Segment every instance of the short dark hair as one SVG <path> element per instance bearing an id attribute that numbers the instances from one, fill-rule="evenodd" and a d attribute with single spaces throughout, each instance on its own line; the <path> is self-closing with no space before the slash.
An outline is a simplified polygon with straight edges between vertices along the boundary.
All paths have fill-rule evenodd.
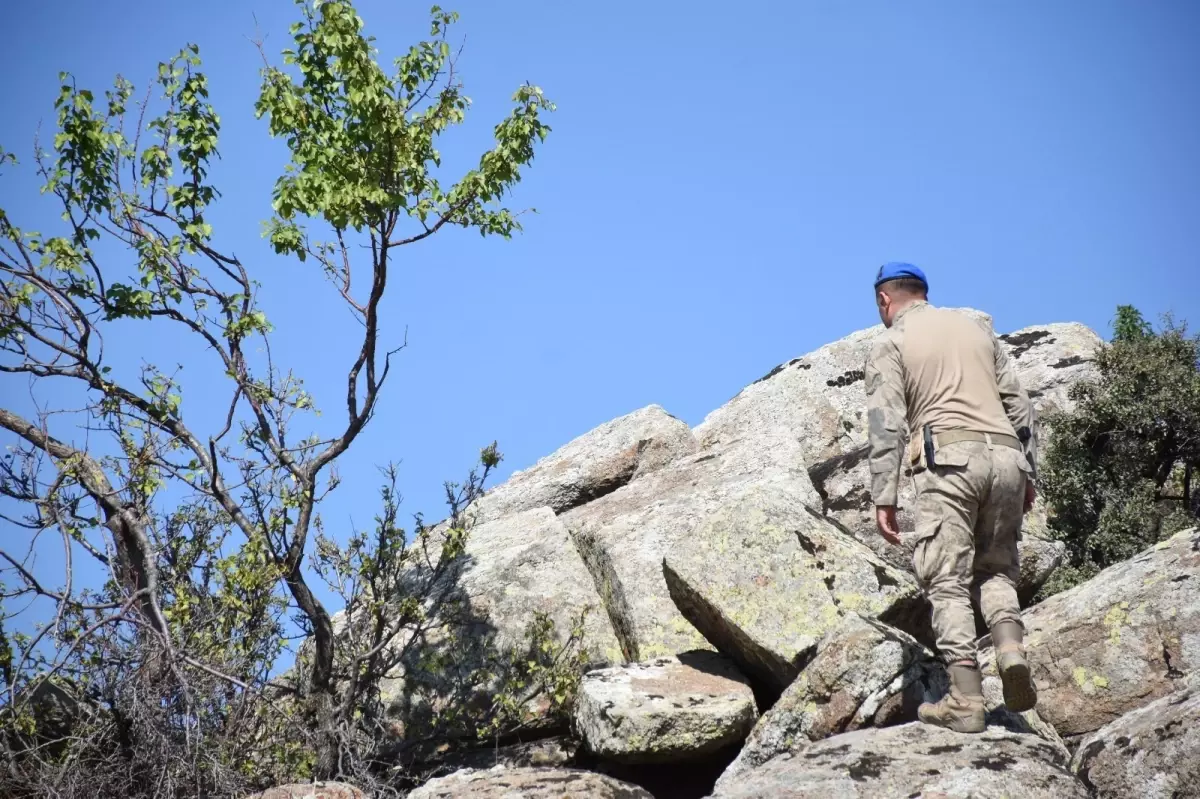
<path id="1" fill-rule="evenodd" d="M 915 278 L 909 278 L 905 277 L 887 281 L 879 285 L 877 291 L 886 293 L 890 296 L 898 294 L 916 295 L 922 297 L 927 296 L 927 287 L 925 283 Z"/>

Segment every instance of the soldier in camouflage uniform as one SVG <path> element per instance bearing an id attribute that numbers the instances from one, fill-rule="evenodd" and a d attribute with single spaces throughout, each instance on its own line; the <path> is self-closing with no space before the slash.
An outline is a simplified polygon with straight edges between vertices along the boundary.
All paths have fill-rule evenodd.
<path id="1" fill-rule="evenodd" d="M 1023 515 L 1033 504 L 1036 461 L 1035 411 L 1016 377 L 1004 349 L 987 327 L 960 312 L 934 307 L 927 302 L 927 281 L 920 269 L 908 264 L 890 264 L 880 268 L 875 285 L 877 307 L 887 330 L 875 346 L 866 365 L 871 483 L 879 531 L 891 544 L 901 544 L 896 522 L 897 485 L 906 456 L 918 489 L 918 520 L 913 558 L 914 571 L 931 604 L 937 647 L 948 668 L 952 691 L 938 703 L 921 705 L 917 715 L 924 722 L 963 732 L 981 732 L 985 726 L 981 676 L 977 663 L 972 601 L 977 603 L 993 637 L 1007 708 L 1019 712 L 1033 708 L 1037 699 L 1022 645 L 1023 629 L 1016 590 L 1019 567 L 1017 546 Z"/>

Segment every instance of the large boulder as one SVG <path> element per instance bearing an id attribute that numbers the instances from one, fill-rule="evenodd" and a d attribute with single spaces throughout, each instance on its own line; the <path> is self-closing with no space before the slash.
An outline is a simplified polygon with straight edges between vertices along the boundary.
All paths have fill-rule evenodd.
<path id="1" fill-rule="evenodd" d="M 713 799 L 756 799 L 767 796 L 782 799 L 838 799 L 889 797 L 970 797 L 974 799 L 1087 799 L 1089 793 L 1068 769 L 1065 753 L 1036 737 L 992 729 L 977 735 L 963 735 L 917 722 L 901 726 L 863 729 L 813 743 L 800 751 L 781 755 L 728 781 L 722 781 Z"/>
<path id="2" fill-rule="evenodd" d="M 599 670 L 586 674 L 579 689 L 574 718 L 586 748 L 595 755 L 625 763 L 660 763 L 701 759 L 745 739 L 757 717 L 753 691 L 731 661 L 713 652 L 700 651 L 660 658 L 644 663 Z"/>
<path id="3" fill-rule="evenodd" d="M 675 547 L 699 542 L 701 521 L 735 499 L 770 489 L 797 519 L 806 515 L 805 505 L 819 505 L 819 500 L 809 480 L 798 440 L 782 434 L 771 447 L 760 447 L 756 441 L 717 447 L 689 456 L 638 479 L 601 498 L 561 515 L 596 583 L 628 663 L 710 646 L 676 609 L 663 578 L 661 564 L 665 553 Z"/>
<path id="4" fill-rule="evenodd" d="M 527 634 L 538 614 L 544 614 L 554 623 L 553 642 L 562 645 L 569 640 L 579 619 L 583 617 L 581 644 L 590 664 L 603 665 L 622 661 L 621 649 L 590 575 L 563 524 L 550 508 L 543 507 L 510 515 L 472 528 L 463 554 L 446 575 L 437 595 L 441 600 L 418 645 L 410 647 L 411 657 L 381 685 L 382 696 L 399 734 L 436 712 L 442 704 L 489 692 L 491 675 L 503 672 L 506 663 L 526 658 Z M 535 701 L 528 708 L 532 725 L 549 709 L 545 702 Z"/>
<path id="5" fill-rule="evenodd" d="M 717 785 L 718 789 L 731 784 L 742 774 L 783 753 L 795 751 L 815 741 L 868 726 L 883 726 L 915 719 L 916 706 L 945 682 L 941 666 L 929 651 L 905 633 L 850 612 L 822 639 L 815 657 L 754 728 L 735 761 L 726 770 Z"/>
<path id="6" fill-rule="evenodd" d="M 359 789 L 346 783 L 336 782 L 316 782 L 312 783 L 299 783 L 277 786 L 249 797 L 246 799 L 366 799 L 366 795 Z"/>
<path id="7" fill-rule="evenodd" d="M 592 651 L 591 663 L 612 663 L 620 660 L 619 646 L 590 575 L 565 526 L 550 508 L 542 507 L 508 516 L 473 528 L 468 537 L 457 579 L 463 595 L 468 598 L 473 614 L 484 628 L 495 630 L 496 645 L 511 648 L 521 646 L 528 626 L 538 612 L 548 614 L 555 624 L 560 640 L 564 641 L 582 612 L 587 611 L 583 626 L 583 644 Z"/>
<path id="8" fill-rule="evenodd" d="M 1162 542 L 1130 560 L 1107 568 L 1088 582 L 1054 596 L 1025 612 L 1026 644 L 1038 692 L 1040 714 L 1066 738 L 1091 733 L 1128 712 L 1183 688 L 1186 676 L 1200 670 L 1200 529 L 1192 528 Z M 995 674 L 993 653 L 985 638 L 980 658 L 986 673 Z"/>
<path id="9" fill-rule="evenodd" d="M 599 774 L 582 770 L 559 768 L 508 768 L 498 766 L 487 770 L 463 770 L 450 775 L 432 780 L 408 794 L 409 799 L 654 799 L 650 793 L 639 787 Z"/>
<path id="10" fill-rule="evenodd" d="M 1063 562 L 1066 556 L 1066 547 L 1063 542 L 1037 536 L 1026 533 L 1018 543 L 1018 550 L 1020 561 L 1020 574 L 1017 584 L 1018 600 L 1023 608 L 1031 605 L 1038 592 L 1050 577 Z"/>
<path id="11" fill-rule="evenodd" d="M 1095 353 L 1103 341 L 1093 330 L 1079 323 L 1056 323 L 1029 327 L 998 337 L 1006 346 L 1008 355 L 1021 383 L 1041 416 L 1054 411 L 1068 410 L 1074 406 L 1069 396 L 1070 387 L 1082 381 L 1094 379 L 1098 374 L 1095 365 Z"/>
<path id="12" fill-rule="evenodd" d="M 1200 796 L 1200 681 L 1195 685 L 1158 700 L 1107 725 L 1083 741 L 1078 748 L 1072 767 L 1098 799 L 1194 799 Z"/>
<path id="13" fill-rule="evenodd" d="M 686 423 L 670 415 L 659 405 L 651 405 L 604 424 L 576 438 L 527 469 L 515 472 L 506 482 L 489 491 L 472 505 L 471 513 L 477 523 L 544 506 L 560 513 L 606 495 L 626 484 L 696 450 L 698 445 Z"/>
<path id="14" fill-rule="evenodd" d="M 788 686 L 815 652 L 819 640 L 841 622 L 843 612 L 852 611 L 905 626 L 921 624 L 926 618 L 926 606 L 913 580 L 887 566 L 868 549 L 847 536 L 810 508 L 795 503 L 795 496 L 774 486 L 763 486 L 732 499 L 709 514 L 693 536 L 670 549 L 661 566 L 672 598 L 683 615 L 720 651 L 735 659 L 745 672 L 776 694 Z"/>

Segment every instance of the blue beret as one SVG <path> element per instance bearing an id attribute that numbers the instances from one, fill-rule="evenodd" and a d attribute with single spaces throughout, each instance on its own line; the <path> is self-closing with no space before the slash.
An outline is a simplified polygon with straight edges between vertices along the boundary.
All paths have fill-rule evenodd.
<path id="1" fill-rule="evenodd" d="M 889 262 L 880 267 L 874 283 L 876 288 L 886 282 L 897 279 L 916 279 L 925 285 L 928 291 L 928 282 L 922 270 L 914 265 L 900 262 Z"/>

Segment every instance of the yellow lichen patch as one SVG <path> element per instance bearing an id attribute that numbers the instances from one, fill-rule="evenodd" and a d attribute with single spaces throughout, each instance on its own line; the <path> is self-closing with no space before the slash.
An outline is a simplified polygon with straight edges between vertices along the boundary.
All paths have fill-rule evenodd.
<path id="1" fill-rule="evenodd" d="M 1096 673 L 1090 672 L 1085 668 L 1081 666 L 1075 668 L 1072 674 L 1073 679 L 1085 695 L 1091 695 L 1100 689 L 1107 689 L 1109 686 L 1109 680 L 1102 675 Z"/>
<path id="2" fill-rule="evenodd" d="M 1103 620 L 1103 624 L 1108 631 L 1109 643 L 1115 646 L 1119 644 L 1121 639 L 1120 627 L 1129 620 L 1128 608 L 1129 604 L 1126 600 L 1112 606 L 1106 614 Z"/>

